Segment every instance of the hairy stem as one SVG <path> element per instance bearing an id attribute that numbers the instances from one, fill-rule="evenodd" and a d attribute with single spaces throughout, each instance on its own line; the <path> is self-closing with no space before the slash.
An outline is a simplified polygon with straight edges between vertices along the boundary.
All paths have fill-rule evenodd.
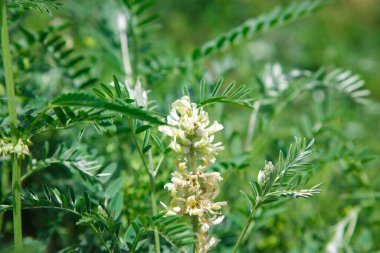
<path id="1" fill-rule="evenodd" d="M 251 211 L 249 216 L 243 229 L 234 247 L 232 252 L 234 253 L 238 252 L 239 247 L 240 247 L 245 236 L 247 232 L 249 227 L 251 226 L 253 219 L 254 216 L 258 208 L 256 205 Z"/>
<path id="2" fill-rule="evenodd" d="M 17 133 L 18 122 L 17 121 L 16 106 L 15 87 L 12 68 L 12 63 L 9 42 L 9 38 L 7 20 L 6 0 L 1 0 L 1 34 L 2 54 L 4 67 L 7 96 L 8 108 L 10 120 L 10 125 L 12 141 L 13 145 L 16 145 L 18 140 Z M 18 252 L 22 250 L 22 232 L 21 209 L 21 163 L 16 154 L 11 154 L 12 174 L 12 188 L 14 205 L 13 210 L 14 239 L 15 247 L 15 251 Z"/>

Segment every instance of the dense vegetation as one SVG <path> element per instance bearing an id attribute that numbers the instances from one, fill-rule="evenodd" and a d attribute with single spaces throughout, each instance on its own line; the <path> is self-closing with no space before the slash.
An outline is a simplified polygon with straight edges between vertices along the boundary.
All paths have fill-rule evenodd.
<path id="1" fill-rule="evenodd" d="M 378 173 L 380 93 L 376 72 L 380 67 L 380 34 L 373 32 L 379 30 L 380 8 L 375 0 L 225 1 L 184 0 L 180 1 L 128 0 L 99 1 L 89 0 L 1 0 L 0 113 L 0 252 L 327 252 L 377 252 L 380 248 L 379 177 Z"/>

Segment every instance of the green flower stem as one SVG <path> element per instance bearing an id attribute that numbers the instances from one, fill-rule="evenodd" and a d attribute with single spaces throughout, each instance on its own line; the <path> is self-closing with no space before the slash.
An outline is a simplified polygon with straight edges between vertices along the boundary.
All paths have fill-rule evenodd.
<path id="1" fill-rule="evenodd" d="M 198 217 L 196 216 L 192 216 L 191 219 L 192 220 L 193 232 L 196 235 L 194 236 L 196 240 L 198 239 L 197 236 L 199 228 L 199 226 Z M 198 252 L 198 248 L 197 243 L 196 241 L 194 244 L 193 251 L 193 253 L 194 253 Z"/>
<path id="2" fill-rule="evenodd" d="M 254 216 L 258 208 L 258 206 L 255 206 L 251 211 L 249 216 L 243 229 L 234 247 L 232 252 L 234 253 L 238 252 L 238 250 L 241 245 L 246 233 L 247 233 L 248 229 L 251 225 L 253 221 Z"/>
<path id="3" fill-rule="evenodd" d="M 150 182 L 151 197 L 152 211 L 153 215 L 157 215 L 158 213 L 157 202 L 156 193 L 155 182 L 155 178 L 156 174 L 153 165 L 153 161 L 151 152 L 150 150 L 149 157 L 149 166 L 148 164 L 140 146 L 137 137 L 135 133 L 135 128 L 132 119 L 128 116 L 128 121 L 130 126 L 133 139 L 136 146 L 144 167 L 149 176 Z M 156 253 L 160 253 L 160 247 L 159 234 L 157 228 L 158 227 L 154 227 L 155 247 Z"/>
<path id="4" fill-rule="evenodd" d="M 12 68 L 12 63 L 9 42 L 9 38 L 7 22 L 7 13 L 6 4 L 5 0 L 1 0 L 1 34 L 2 54 L 4 67 L 6 87 L 8 101 L 8 108 L 10 120 L 10 125 L 12 141 L 13 145 L 17 144 L 17 131 L 18 123 L 17 121 L 16 106 L 15 87 Z M 12 174 L 12 188 L 14 205 L 13 212 L 14 238 L 15 247 L 15 251 L 18 252 L 22 250 L 22 232 L 21 209 L 21 163 L 16 154 L 11 154 Z"/>

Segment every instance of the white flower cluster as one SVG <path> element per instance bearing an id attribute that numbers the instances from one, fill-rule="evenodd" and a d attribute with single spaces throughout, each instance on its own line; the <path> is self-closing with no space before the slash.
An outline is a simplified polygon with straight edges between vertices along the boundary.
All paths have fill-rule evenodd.
<path id="1" fill-rule="evenodd" d="M 21 139 L 18 139 L 18 141 L 16 145 L 13 145 L 10 139 L 3 139 L 1 140 L 0 141 L 0 155 L 12 154 L 16 154 L 19 156 L 27 155 L 29 154 L 29 150 L 28 146 L 30 143 L 27 139 L 25 142 Z"/>
<path id="2" fill-rule="evenodd" d="M 129 94 L 130 98 L 135 100 L 134 104 L 138 106 L 143 106 L 141 107 L 147 108 L 148 106 L 148 92 L 150 91 L 145 90 L 142 86 L 140 79 L 137 79 L 137 80 L 134 87 L 132 88 L 127 80 L 126 79 L 124 85 L 125 85 Z M 113 81 L 108 84 L 112 87 L 115 87 L 114 81 Z"/>
<path id="3" fill-rule="evenodd" d="M 267 181 L 271 172 L 273 171 L 274 167 L 273 163 L 272 162 L 268 162 L 267 164 L 266 162 L 264 169 L 259 171 L 257 178 L 258 182 L 260 185 L 264 185 Z"/>
<path id="4" fill-rule="evenodd" d="M 215 121 L 211 126 L 207 113 L 201 108 L 197 108 L 196 104 L 191 102 L 189 96 L 185 96 L 171 104 L 172 108 L 168 117 L 166 126 L 160 126 L 159 130 L 172 138 L 170 146 L 175 152 L 184 155 L 183 162 L 177 162 L 178 170 L 172 173 L 171 183 L 166 184 L 164 188 L 171 192 L 172 201 L 169 207 L 162 203 L 167 210 L 167 215 L 185 215 L 192 216 L 199 228 L 196 230 L 198 242 L 195 248 L 195 252 L 206 252 L 218 241 L 213 237 L 209 238 L 208 234 L 210 226 L 218 224 L 222 221 L 224 217 L 221 213 L 221 208 L 227 204 L 226 202 L 214 202 L 214 199 L 217 195 L 219 191 L 218 183 L 223 179 L 218 172 L 205 172 L 209 162 L 215 162 L 215 157 L 222 148 L 221 142 L 213 143 L 214 139 L 214 134 L 223 129 L 223 126 Z M 191 169 L 187 170 L 186 165 L 188 161 Z M 198 165 L 202 160 L 202 165 Z"/>
<path id="5" fill-rule="evenodd" d="M 178 171 L 175 171 L 172 175 L 171 183 L 166 184 L 164 188 L 172 192 L 171 193 L 172 200 L 169 208 L 164 204 L 163 205 L 168 211 L 166 215 L 181 215 L 197 216 L 199 227 L 197 252 L 206 252 L 211 247 L 215 245 L 217 241 L 214 237 L 208 238 L 208 232 L 211 225 L 219 224 L 225 218 L 220 214 L 221 207 L 226 205 L 228 202 L 213 202 L 219 191 L 218 182 L 222 180 L 222 178 L 218 172 L 205 173 L 204 171 L 207 166 L 207 161 L 204 159 L 204 166 L 198 166 L 195 171 L 188 172 L 186 168 L 186 161 L 178 164 Z"/>
<path id="6" fill-rule="evenodd" d="M 148 92 L 144 89 L 143 88 L 140 79 L 137 79 L 134 88 L 131 88 L 128 84 L 127 87 L 128 91 L 131 99 L 134 99 L 136 104 L 145 108 L 149 107 L 148 106 Z"/>
<path id="7" fill-rule="evenodd" d="M 215 162 L 215 157 L 223 148 L 221 142 L 213 143 L 215 133 L 223 129 L 222 125 L 215 121 L 210 127 L 210 123 L 207 112 L 204 111 L 203 108 L 197 108 L 196 104 L 191 102 L 189 96 L 185 96 L 174 102 L 171 109 L 170 114 L 167 118 L 167 126 L 159 126 L 159 130 L 172 138 L 170 146 L 175 152 L 187 155 L 193 153 L 197 159 L 206 159 L 211 162 Z"/>

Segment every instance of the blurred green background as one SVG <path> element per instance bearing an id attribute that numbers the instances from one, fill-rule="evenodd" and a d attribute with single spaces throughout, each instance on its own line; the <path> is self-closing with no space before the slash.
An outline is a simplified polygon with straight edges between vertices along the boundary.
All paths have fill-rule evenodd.
<path id="1" fill-rule="evenodd" d="M 316 71 L 322 66 L 326 69 L 342 68 L 351 70 L 362 77 L 371 93 L 366 104 L 357 104 L 338 95 L 332 97 L 328 109 L 316 99 L 317 93 L 308 93 L 294 97 L 278 97 L 273 105 L 263 106 L 259 114 L 253 142 L 246 148 L 245 141 L 246 127 L 252 111 L 234 106 L 217 106 L 210 111 L 210 116 L 226 125 L 222 139 L 226 148 L 220 159 L 241 168 L 227 168 L 217 164 L 214 168 L 221 171 L 224 178 L 219 199 L 230 202 L 226 210 L 226 220 L 213 231 L 222 241 L 214 252 L 229 252 L 247 215 L 244 201 L 239 194 L 239 189 L 248 189 L 248 181 L 254 179 L 266 160 L 276 161 L 279 150 L 287 148 L 295 135 L 316 139 L 316 159 L 310 184 L 322 182 L 322 193 L 317 197 L 276 206 L 260 211 L 255 226 L 246 241 L 246 252 L 380 252 L 380 211 L 379 207 L 380 191 L 379 159 L 380 147 L 380 87 L 378 83 L 378 75 L 380 67 L 380 6 L 378 0 L 338 0 L 316 13 L 286 25 L 265 31 L 240 44 L 201 61 L 199 68 L 194 71 L 202 74 L 192 76 L 174 71 L 160 77 L 142 77 L 143 86 L 150 90 L 149 98 L 158 101 L 159 111 L 166 114 L 170 103 L 181 95 L 183 84 L 195 89 L 200 77 L 214 81 L 216 76 L 246 84 L 254 89 L 253 97 L 260 97 L 258 78 L 262 76 L 268 64 L 279 64 L 285 73 L 295 69 Z M 301 1 L 279 0 L 180 0 L 155 1 L 150 12 L 159 14 L 157 30 L 151 32 L 146 40 L 150 42 L 146 49 L 160 55 L 161 61 L 171 63 L 189 56 L 195 48 L 251 18 L 271 10 L 276 6 L 282 6 Z M 124 76 L 116 19 L 122 5 L 119 1 L 67 0 L 50 16 L 40 14 L 36 11 L 30 11 L 18 24 L 29 30 L 43 29 L 48 24 L 70 23 L 63 33 L 68 43 L 85 56 L 91 68 L 91 75 L 97 77 L 99 82 L 109 83 L 113 74 Z M 127 179 L 123 189 L 126 196 L 124 200 L 125 215 L 148 214 L 147 197 L 147 178 L 137 174 L 138 162 L 128 156 L 131 149 L 121 147 L 128 134 L 111 134 L 96 138 L 93 132 L 83 137 L 83 142 L 98 150 L 109 163 L 116 162 L 122 176 Z M 53 252 L 69 243 L 79 243 L 75 233 L 84 233 L 82 229 L 74 228 L 75 221 L 61 216 L 51 224 L 36 213 L 26 215 L 25 234 L 42 241 L 44 237 L 55 238 L 49 242 Z M 38 89 L 48 100 L 63 92 L 77 89 L 68 79 L 61 79 L 50 72 L 49 78 L 40 77 L 34 78 L 43 83 Z M 69 143 L 76 142 L 77 129 L 57 135 L 48 133 L 39 139 L 33 140 L 37 147 L 45 140 L 49 140 L 55 145 L 62 141 Z M 165 163 L 166 168 L 158 178 L 159 197 L 167 202 L 169 197 L 163 186 L 169 179 L 174 158 Z M 47 173 L 43 178 L 33 178 L 36 184 L 52 181 L 55 175 Z M 283 98 L 286 103 L 280 113 L 274 113 Z M 12 39 L 16 40 L 21 36 L 13 26 Z M 61 179 L 55 181 L 73 184 L 71 180 Z M 9 242 L 12 234 L 8 233 L 5 241 Z M 130 167 L 134 175 L 129 177 Z M 27 82 L 19 85 L 26 88 Z"/>

